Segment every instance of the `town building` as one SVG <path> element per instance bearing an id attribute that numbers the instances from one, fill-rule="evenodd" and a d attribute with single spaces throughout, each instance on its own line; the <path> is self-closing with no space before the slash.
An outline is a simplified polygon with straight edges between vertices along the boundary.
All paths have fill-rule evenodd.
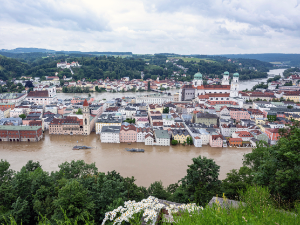
<path id="1" fill-rule="evenodd" d="M 210 124 L 217 125 L 218 123 L 218 116 L 215 114 L 204 113 L 198 112 L 200 113 L 196 113 L 193 115 L 193 119 L 194 123 L 200 123 L 208 125 L 212 125 Z"/>
<path id="2" fill-rule="evenodd" d="M 47 90 L 43 91 L 33 91 L 29 92 L 27 96 L 26 97 L 26 101 L 32 102 L 39 105 L 48 105 L 52 103 L 53 102 L 57 101 L 56 95 L 55 95 L 52 97 L 51 98 Z"/>
<path id="3" fill-rule="evenodd" d="M 30 142 L 36 142 L 41 140 L 43 136 L 42 127 L 40 126 L 15 126 L 5 125 L 1 125 L 0 128 L 0 141 L 4 141 L 19 142 L 23 141 Z"/>
<path id="4" fill-rule="evenodd" d="M 268 137 L 271 145 L 272 145 L 276 144 L 279 138 L 280 138 L 279 129 L 277 128 L 273 128 L 275 129 L 265 129 L 265 133 Z"/>
<path id="5" fill-rule="evenodd" d="M 161 104 L 169 102 L 173 102 L 174 100 L 173 96 L 158 94 L 153 94 L 149 95 L 141 95 L 136 97 L 136 103 L 140 103 L 155 104 Z"/>
<path id="6" fill-rule="evenodd" d="M 219 135 L 211 135 L 210 138 L 210 142 L 209 142 L 211 147 L 223 147 L 223 137 L 220 133 Z"/>
<path id="7" fill-rule="evenodd" d="M 239 85 L 239 76 L 238 72 L 233 74 L 233 79 L 231 83 L 231 85 L 229 85 L 229 73 L 226 71 L 223 75 L 222 85 L 203 85 L 202 74 L 198 72 L 194 76 L 194 78 L 192 82 L 192 85 L 183 85 L 180 90 L 179 95 L 180 100 L 182 101 L 186 101 L 194 99 L 199 96 L 203 95 L 207 95 L 212 100 L 230 100 L 230 98 L 234 98 L 240 96 L 238 95 Z"/>
<path id="8" fill-rule="evenodd" d="M 100 138 L 102 143 L 120 143 L 120 131 L 121 127 L 119 126 L 103 126 L 100 134 Z"/>
<path id="9" fill-rule="evenodd" d="M 182 143 L 186 142 L 188 137 L 192 137 L 188 134 L 190 133 L 185 129 L 173 129 L 171 130 L 172 134 L 172 138 L 173 140 L 177 140 L 179 142 L 177 143 Z"/>
<path id="10" fill-rule="evenodd" d="M 137 133 L 137 142 L 145 142 L 145 138 L 147 134 L 152 134 L 152 131 L 150 127 L 137 127 L 136 131 Z"/>
<path id="11" fill-rule="evenodd" d="M 153 134 L 148 133 L 145 137 L 145 145 L 154 145 L 154 138 Z"/>
<path id="12" fill-rule="evenodd" d="M 137 133 L 135 125 L 131 124 L 129 125 L 122 125 L 120 131 L 120 142 L 137 142 Z"/>
<path id="13" fill-rule="evenodd" d="M 229 143 L 230 146 L 235 146 L 235 147 L 239 146 L 239 147 L 243 145 L 243 143 L 241 142 L 243 142 L 242 138 L 229 138 L 229 141 L 228 139 Z"/>
<path id="14" fill-rule="evenodd" d="M 22 101 L 26 98 L 27 94 L 28 93 L 4 93 L 0 94 L 0 103 L 12 103 L 16 106 L 20 105 Z"/>
<path id="15" fill-rule="evenodd" d="M 164 130 L 155 130 L 154 132 L 156 143 L 156 145 L 161 146 L 170 146 L 170 135 L 169 137 L 168 131 Z"/>
<path id="16" fill-rule="evenodd" d="M 122 117 L 118 115 L 115 113 L 110 114 L 108 113 L 103 113 L 97 120 L 95 124 L 95 128 L 96 134 L 100 134 L 103 126 L 121 126 L 122 122 Z"/>

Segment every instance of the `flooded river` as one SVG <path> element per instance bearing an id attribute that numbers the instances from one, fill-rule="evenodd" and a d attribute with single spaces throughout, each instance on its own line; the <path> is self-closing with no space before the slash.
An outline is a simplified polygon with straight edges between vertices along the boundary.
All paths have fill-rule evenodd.
<path id="1" fill-rule="evenodd" d="M 142 143 L 133 143 L 131 146 L 125 143 L 115 144 L 105 144 L 100 142 L 99 136 L 94 133 L 89 136 L 70 136 L 50 135 L 46 132 L 43 139 L 39 142 L 35 143 L 22 143 L 18 142 L 12 143 L 1 142 L 0 149 L 1 159 L 5 159 L 11 164 L 11 168 L 15 170 L 20 170 L 26 163 L 29 160 L 39 161 L 45 171 L 53 171 L 58 170 L 58 165 L 66 161 L 77 160 L 83 160 L 87 163 L 95 163 L 100 172 L 105 172 L 115 170 L 123 176 L 135 176 L 137 185 L 142 185 L 148 187 L 150 183 L 161 180 L 165 186 L 176 182 L 186 175 L 187 165 L 191 165 L 193 157 L 204 156 L 214 159 L 217 164 L 221 166 L 220 171 L 220 179 L 225 179 L 226 173 L 233 169 L 238 169 L 242 164 L 243 154 L 251 152 L 251 148 L 212 148 L 209 146 L 204 146 L 200 149 L 193 146 L 172 146 L 168 147 L 156 146 L 146 146 Z M 124 150 L 129 147 L 137 147 L 145 149 L 145 153 L 131 153 Z M 78 143 L 78 145 L 83 145 L 92 146 L 92 149 L 75 151 L 71 148 Z"/>
<path id="2" fill-rule="evenodd" d="M 204 146 L 200 149 L 193 146 L 172 146 L 168 147 L 156 146 L 146 146 L 142 143 L 135 143 L 128 145 L 124 143 L 116 144 L 102 144 L 99 139 L 99 135 L 93 134 L 89 136 L 66 136 L 50 135 L 46 132 L 43 139 L 39 142 L 35 143 L 0 143 L 0 158 L 9 161 L 12 169 L 19 170 L 29 160 L 39 161 L 45 171 L 51 171 L 58 170 L 58 165 L 66 161 L 77 160 L 83 160 L 87 163 L 95 163 L 100 172 L 105 172 L 115 170 L 123 176 L 135 176 L 137 185 L 149 186 L 150 183 L 161 180 L 165 186 L 176 182 L 186 175 L 187 165 L 191 165 L 193 157 L 204 156 L 214 159 L 216 163 L 220 166 L 220 179 L 224 179 L 227 173 L 232 169 L 238 169 L 242 164 L 243 154 L 251 152 L 251 148 L 212 148 L 209 146 Z M 91 93 L 97 99 L 108 99 L 126 96 L 135 96 L 142 93 Z M 240 82 L 240 90 L 249 89 L 259 82 L 264 82 L 268 79 L 257 79 L 253 80 Z M 71 98 L 75 95 L 85 97 L 89 94 L 84 93 L 78 94 L 66 93 L 58 93 L 58 98 Z M 79 145 L 84 145 L 91 146 L 94 148 L 87 150 L 73 151 L 72 147 L 77 144 L 77 140 Z M 145 149 L 145 153 L 131 153 L 124 150 L 128 147 L 137 147 Z M 284 69 L 278 69 L 272 70 L 268 74 L 282 75 Z M 179 90 L 171 90 L 171 92 L 175 92 Z"/>

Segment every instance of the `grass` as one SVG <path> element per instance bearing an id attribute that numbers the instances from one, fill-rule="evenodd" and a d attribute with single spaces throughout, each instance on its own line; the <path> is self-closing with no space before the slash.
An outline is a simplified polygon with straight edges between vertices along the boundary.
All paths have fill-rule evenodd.
<path id="1" fill-rule="evenodd" d="M 214 62 L 216 61 L 204 58 L 193 58 L 179 57 L 168 57 L 168 59 L 181 59 L 186 62 L 192 62 L 190 61 L 200 62 L 201 60 L 207 62 Z"/>
<path id="2" fill-rule="evenodd" d="M 266 224 L 275 224 L 273 225 L 285 224 L 289 225 L 296 224 L 300 224 L 300 219 L 298 215 L 300 212 L 300 205 L 295 207 L 294 212 L 290 212 L 276 209 L 273 203 L 268 190 L 266 188 L 258 187 L 251 187 L 244 193 L 242 193 L 242 201 L 247 204 L 240 203 L 239 207 L 235 208 L 228 205 L 224 207 L 220 206 L 217 201 L 212 207 L 207 206 L 199 212 L 187 213 L 189 212 L 183 212 L 183 214 L 173 216 L 176 225 L 195 224 L 211 225 L 220 224 L 251 224 L 255 225 Z M 162 224 L 170 225 L 170 223 L 161 223 Z"/>

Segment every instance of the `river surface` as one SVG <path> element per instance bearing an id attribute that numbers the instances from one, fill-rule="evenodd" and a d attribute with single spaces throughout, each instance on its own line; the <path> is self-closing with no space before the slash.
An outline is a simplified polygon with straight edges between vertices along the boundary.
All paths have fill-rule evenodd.
<path id="1" fill-rule="evenodd" d="M 0 142 L 0 149 L 1 159 L 5 159 L 11 164 L 11 168 L 15 170 L 19 170 L 30 160 L 39 161 L 43 169 L 49 172 L 59 170 L 58 166 L 66 161 L 79 160 L 83 160 L 87 163 L 95 163 L 99 171 L 104 172 L 115 170 L 123 176 L 136 177 L 136 184 L 148 187 L 152 182 L 161 180 L 165 186 L 176 182 L 186 175 L 187 165 L 192 164 L 192 158 L 202 156 L 214 159 L 216 163 L 220 166 L 220 179 L 224 179 L 227 173 L 232 169 L 239 169 L 242 165 L 243 154 L 251 152 L 251 148 L 212 148 L 209 146 L 204 146 L 200 149 L 193 146 L 182 146 L 182 145 L 166 147 L 160 146 L 146 146 L 142 143 L 133 143 L 129 145 L 125 143 L 115 144 L 109 144 L 101 143 L 97 134 L 93 133 L 88 136 L 74 136 L 50 135 L 46 132 L 43 139 L 39 142 L 17 142 L 13 143 L 9 142 Z M 134 153 L 125 151 L 125 148 L 130 148 L 136 147 L 145 149 L 145 153 Z M 72 150 L 72 147 L 77 144 L 77 140 L 79 145 L 86 145 L 94 148 L 85 150 Z"/>
<path id="2" fill-rule="evenodd" d="M 0 142 L 0 158 L 6 160 L 11 164 L 11 168 L 15 170 L 19 170 L 30 160 L 39 161 L 43 169 L 50 172 L 57 170 L 59 165 L 66 161 L 79 160 L 83 160 L 87 163 L 95 163 L 99 171 L 104 172 L 115 170 L 123 176 L 136 177 L 136 184 L 148 187 L 152 182 L 161 180 L 165 186 L 176 182 L 185 176 L 188 165 L 192 164 L 192 158 L 202 156 L 213 159 L 220 167 L 220 179 L 226 178 L 226 174 L 231 170 L 240 168 L 242 164 L 243 155 L 252 151 L 252 148 L 212 148 L 209 146 L 204 146 L 200 149 L 193 146 L 182 146 L 182 145 L 166 147 L 160 146 L 146 146 L 142 143 L 133 143 L 131 146 L 125 143 L 115 144 L 105 144 L 100 142 L 99 136 L 94 133 L 88 136 L 72 136 L 50 135 L 46 132 L 43 139 L 39 142 L 33 143 L 23 142 L 10 143 L 12 142 Z M 107 99 L 128 96 L 134 96 L 142 93 L 93 93 L 94 99 Z M 265 82 L 267 78 L 240 82 L 240 90 L 249 89 L 259 82 Z M 136 147 L 145 149 L 145 153 L 131 153 L 124 150 L 130 147 Z M 71 148 L 78 143 L 78 145 L 84 145 L 91 146 L 94 148 L 87 150 L 83 150 L 75 151 Z M 74 96 L 72 93 L 58 93 L 58 98 L 70 98 Z M 282 74 L 285 69 L 277 69 L 269 72 L 269 74 Z M 74 95 L 84 97 L 88 95 L 85 93 Z M 170 90 L 173 92 L 179 91 L 177 90 Z"/>
<path id="3" fill-rule="evenodd" d="M 283 72 L 287 69 L 273 69 L 275 70 L 270 70 L 268 73 L 268 78 L 254 79 L 248 80 L 244 80 L 240 81 L 239 89 L 240 91 L 248 89 L 249 90 L 251 90 L 253 86 L 262 82 L 266 82 L 270 77 L 270 75 L 279 75 L 283 76 Z"/>

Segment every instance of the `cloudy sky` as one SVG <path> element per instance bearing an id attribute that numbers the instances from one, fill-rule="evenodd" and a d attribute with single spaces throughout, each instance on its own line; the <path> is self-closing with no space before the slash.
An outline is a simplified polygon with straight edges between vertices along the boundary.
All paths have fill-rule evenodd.
<path id="1" fill-rule="evenodd" d="M 99 51 L 129 51 L 139 54 L 164 52 L 186 54 L 280 53 L 300 53 L 300 0 L 152 0 L 35 0 L 0 0 L 0 49 L 12 49 L 18 47 L 36 47 L 60 50 Z"/>

